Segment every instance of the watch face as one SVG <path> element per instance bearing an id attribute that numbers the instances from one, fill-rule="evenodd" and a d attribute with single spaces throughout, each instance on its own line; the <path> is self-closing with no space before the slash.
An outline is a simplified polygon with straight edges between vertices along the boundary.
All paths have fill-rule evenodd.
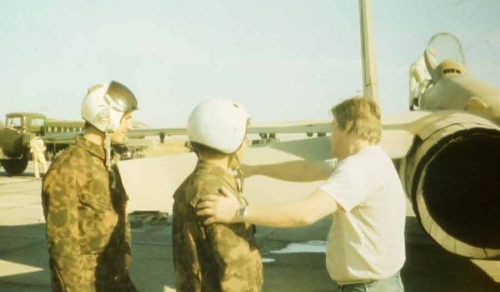
<path id="1" fill-rule="evenodd" d="M 242 207 L 238 209 L 237 213 L 237 217 L 240 218 L 244 218 L 246 216 L 247 210 L 246 206 L 244 207 Z"/>

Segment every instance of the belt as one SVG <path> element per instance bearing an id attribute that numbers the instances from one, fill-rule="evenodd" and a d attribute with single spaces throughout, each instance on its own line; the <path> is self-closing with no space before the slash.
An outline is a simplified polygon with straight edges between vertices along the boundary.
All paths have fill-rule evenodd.
<path id="1" fill-rule="evenodd" d="M 351 286 L 356 285 L 365 284 L 369 284 L 375 282 L 387 280 L 399 275 L 400 274 L 399 270 L 398 272 L 390 277 L 381 279 L 373 280 L 374 279 L 368 280 L 356 280 L 348 282 L 337 282 L 338 285 L 340 289 L 343 287 Z"/>
<path id="2" fill-rule="evenodd" d="M 343 287 L 348 286 L 362 284 L 368 284 L 376 281 L 378 280 L 356 280 L 358 281 L 346 282 L 337 282 L 339 287 Z"/>

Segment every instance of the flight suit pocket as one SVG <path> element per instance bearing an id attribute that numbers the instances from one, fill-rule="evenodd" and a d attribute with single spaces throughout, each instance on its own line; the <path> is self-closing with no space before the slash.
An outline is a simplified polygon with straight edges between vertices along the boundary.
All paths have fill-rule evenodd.
<path id="1" fill-rule="evenodd" d="M 87 196 L 82 196 L 81 201 L 79 226 L 80 228 L 80 236 L 81 253 L 97 253 L 102 251 L 108 243 L 118 221 L 118 216 L 111 208 L 111 206 L 105 206 L 91 199 Z"/>

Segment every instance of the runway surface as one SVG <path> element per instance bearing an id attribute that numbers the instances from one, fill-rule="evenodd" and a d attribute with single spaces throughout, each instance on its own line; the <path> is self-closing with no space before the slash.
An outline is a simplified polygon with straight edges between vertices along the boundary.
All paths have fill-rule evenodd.
<path id="1" fill-rule="evenodd" d="M 9 177 L 0 169 L 0 292 L 35 292 L 50 291 L 47 253 L 45 248 L 44 231 L 45 225 L 42 214 L 40 195 L 41 180 L 34 180 L 31 165 L 22 177 Z M 330 222 L 328 217 L 309 227 L 282 229 L 258 227 L 257 237 L 261 248 L 264 265 L 265 277 L 264 291 L 275 292 L 295 291 L 318 292 L 331 291 L 332 284 L 325 269 L 324 243 Z M 500 260 L 471 260 L 458 257 L 445 251 L 431 241 L 423 232 L 409 209 L 406 230 L 407 261 L 401 273 L 407 292 L 463 292 L 485 292 L 500 291 Z M 133 263 L 131 274 L 140 291 L 174 291 L 174 279 L 171 248 L 171 229 L 169 223 L 156 225 L 148 224 L 133 229 Z M 246 181 L 250 193 L 248 197 L 251 202 L 260 202 L 291 199 L 281 197 L 269 198 L 269 193 L 252 191 L 251 185 L 259 184 L 258 179 Z M 315 186 L 306 185 L 302 187 L 305 192 Z M 147 200 L 147 194 L 143 194 L 143 199 Z"/>

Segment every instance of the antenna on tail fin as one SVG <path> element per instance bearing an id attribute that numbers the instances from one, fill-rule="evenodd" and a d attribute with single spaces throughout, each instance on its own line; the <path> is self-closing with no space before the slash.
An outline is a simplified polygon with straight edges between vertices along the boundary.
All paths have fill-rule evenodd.
<path id="1" fill-rule="evenodd" d="M 359 0 L 360 26 L 361 43 L 362 63 L 364 96 L 374 99 L 378 104 L 378 82 L 375 55 L 375 49 L 373 33 L 372 16 L 372 0 Z"/>

